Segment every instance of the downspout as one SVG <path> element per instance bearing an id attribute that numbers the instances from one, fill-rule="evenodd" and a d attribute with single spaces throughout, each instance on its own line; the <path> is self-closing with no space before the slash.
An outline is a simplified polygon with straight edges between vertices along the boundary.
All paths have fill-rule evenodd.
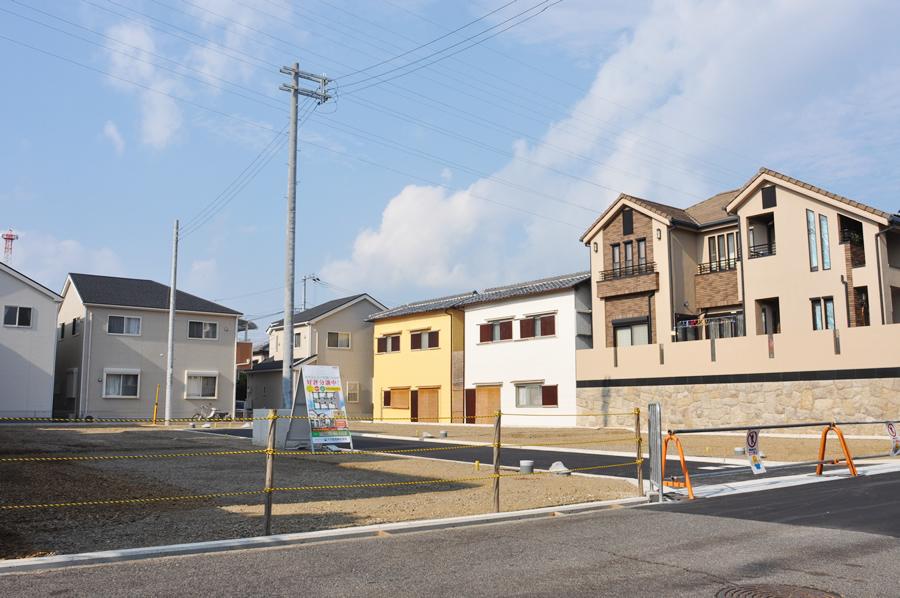
<path id="1" fill-rule="evenodd" d="M 651 291 L 648 297 L 648 344 L 653 344 L 653 325 L 654 321 L 652 308 L 655 292 Z"/>
<path id="2" fill-rule="evenodd" d="M 669 224 L 667 228 L 668 266 L 669 283 L 670 313 L 670 329 L 674 335 L 676 325 L 675 318 L 674 293 L 672 257 L 672 233 L 673 225 Z"/>
<path id="3" fill-rule="evenodd" d="M 876 259 L 879 301 L 880 306 L 881 324 L 885 325 L 885 312 L 883 286 L 883 273 L 881 265 L 880 254 L 879 238 L 891 229 L 887 228 L 875 234 L 875 239 Z"/>
<path id="4" fill-rule="evenodd" d="M 93 314 L 85 307 L 84 318 L 85 323 L 90 325 L 84 326 L 83 333 L 88 337 L 83 340 L 83 352 L 82 365 L 87 364 L 81 374 L 83 386 L 85 387 L 85 391 L 79 402 L 79 410 L 82 417 L 86 416 L 88 412 L 89 395 L 89 391 L 91 379 L 90 367 L 92 346 L 93 328 Z M 85 344 L 87 347 L 85 352 Z"/>
<path id="5" fill-rule="evenodd" d="M 851 327 L 850 313 L 849 298 L 849 287 L 848 282 L 845 275 L 841 275 L 841 282 L 844 287 L 845 297 L 845 302 L 847 314 L 847 328 Z"/>
<path id="6" fill-rule="evenodd" d="M 747 303 L 744 278 L 744 267 L 743 262 L 744 258 L 743 253 L 742 238 L 740 220 L 737 233 L 738 237 L 738 247 L 741 252 L 739 257 L 740 265 L 740 277 L 743 320 L 743 328 L 744 336 L 748 336 L 748 324 Z"/>

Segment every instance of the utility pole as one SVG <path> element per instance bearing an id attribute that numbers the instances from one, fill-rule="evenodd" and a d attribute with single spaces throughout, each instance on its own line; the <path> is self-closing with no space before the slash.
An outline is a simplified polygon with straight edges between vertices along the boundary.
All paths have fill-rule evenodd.
<path id="1" fill-rule="evenodd" d="M 315 274 L 309 274 L 302 277 L 303 286 L 302 305 L 302 309 L 304 312 L 307 308 L 307 281 L 320 282 L 319 277 Z"/>
<path id="2" fill-rule="evenodd" d="M 326 88 L 330 80 L 325 77 L 299 70 L 299 62 L 290 67 L 281 67 L 280 73 L 291 76 L 291 84 L 281 84 L 279 90 L 291 92 L 290 111 L 289 166 L 287 202 L 286 235 L 286 261 L 283 332 L 282 407 L 289 410 L 293 404 L 292 395 L 293 327 L 295 257 L 297 156 L 298 100 L 300 95 L 314 99 L 319 105 L 329 100 L 331 96 L 327 93 Z M 299 85 L 300 78 L 317 83 L 318 90 L 301 89 Z"/>
<path id="3" fill-rule="evenodd" d="M 174 223 L 169 303 L 168 326 L 168 335 L 167 350 L 165 408 L 164 407 L 165 421 L 166 426 L 170 423 L 173 400 L 172 400 L 174 376 L 174 331 L 176 300 L 177 262 L 179 235 L 179 221 L 176 219 Z"/>

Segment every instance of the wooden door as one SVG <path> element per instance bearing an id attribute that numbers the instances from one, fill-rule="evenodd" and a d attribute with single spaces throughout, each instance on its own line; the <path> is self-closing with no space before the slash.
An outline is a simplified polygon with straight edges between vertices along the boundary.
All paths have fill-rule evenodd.
<path id="1" fill-rule="evenodd" d="M 465 423 L 476 423 L 475 415 L 476 411 L 476 389 L 472 388 L 470 389 L 465 389 L 465 403 L 464 407 Z"/>
<path id="2" fill-rule="evenodd" d="M 439 388 L 420 388 L 418 391 L 418 406 L 417 413 L 419 422 L 430 422 L 437 423 L 439 420 Z"/>
<path id="3" fill-rule="evenodd" d="M 476 388 L 475 411 L 476 423 L 483 424 L 491 424 L 496 414 L 500 409 L 500 386 L 481 386 Z"/>

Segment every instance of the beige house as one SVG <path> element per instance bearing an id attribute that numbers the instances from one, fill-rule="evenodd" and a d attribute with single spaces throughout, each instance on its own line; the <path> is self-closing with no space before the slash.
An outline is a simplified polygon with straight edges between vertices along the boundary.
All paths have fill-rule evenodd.
<path id="1" fill-rule="evenodd" d="M 594 348 L 579 351 L 577 373 L 583 406 L 610 400 L 624 389 L 649 397 L 685 385 L 849 380 L 840 386 L 856 385 L 859 380 L 882 381 L 860 383 L 861 393 L 900 382 L 900 350 L 880 351 L 877 347 L 900 347 L 900 293 L 900 217 L 767 169 L 762 169 L 739 189 L 723 192 L 685 209 L 622 194 L 590 227 L 580 240 L 589 248 L 594 289 L 593 306 Z M 740 395 L 744 388 L 724 389 L 727 394 Z M 800 393 L 812 385 L 789 388 Z"/>
<path id="2" fill-rule="evenodd" d="M 58 316 L 58 335 L 53 416 L 151 418 L 158 387 L 160 416 L 165 401 L 169 287 L 151 280 L 113 277 L 73 273 L 68 276 L 63 289 L 63 299 Z M 171 407 L 173 417 L 190 417 L 206 406 L 234 413 L 236 340 L 239 312 L 179 290 L 176 295 L 174 385 Z"/>
<path id="3" fill-rule="evenodd" d="M 333 300 L 294 314 L 294 353 L 295 383 L 298 367 L 304 364 L 331 365 L 340 367 L 348 413 L 352 417 L 368 417 L 372 415 L 373 339 L 373 325 L 366 320 L 371 314 L 384 310 L 385 306 L 367 294 L 359 294 Z M 248 370 L 247 409 L 280 408 L 282 399 L 283 319 L 268 325 L 268 358 L 255 364 L 252 369 Z"/>

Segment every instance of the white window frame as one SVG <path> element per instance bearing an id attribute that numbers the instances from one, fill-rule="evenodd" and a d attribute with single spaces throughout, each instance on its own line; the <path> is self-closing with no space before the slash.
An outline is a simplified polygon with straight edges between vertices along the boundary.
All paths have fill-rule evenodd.
<path id="1" fill-rule="evenodd" d="M 219 383 L 218 385 L 219 371 L 204 371 L 186 370 L 185 372 L 184 385 L 184 400 L 200 400 L 213 401 L 218 399 Z M 194 377 L 214 377 L 216 381 L 216 390 L 214 396 L 194 396 L 188 395 L 188 379 L 193 376 Z M 201 383 L 201 393 L 202 391 L 202 381 Z"/>
<path id="2" fill-rule="evenodd" d="M 350 332 L 336 331 L 328 331 L 326 334 L 326 346 L 328 349 L 343 350 L 352 350 L 352 335 Z M 330 336 L 332 334 L 338 334 L 338 343 L 340 340 L 340 335 L 347 335 L 348 343 L 347 347 L 333 346 L 329 344 Z"/>
<path id="3" fill-rule="evenodd" d="M 4 310 L 3 314 L 4 322 L 4 327 L 11 328 L 32 328 L 34 323 L 34 308 L 30 306 L 10 305 L 4 305 Z M 7 308 L 16 308 L 16 324 L 5 324 L 5 313 Z M 19 324 L 20 318 L 20 309 L 29 309 L 31 316 L 29 325 L 25 326 Z"/>
<path id="4" fill-rule="evenodd" d="M 141 379 L 142 377 L 140 369 L 118 368 L 103 368 L 102 387 L 101 397 L 107 399 L 140 399 L 141 393 Z M 109 395 L 106 393 L 107 383 L 106 385 L 108 375 L 137 375 L 138 379 L 137 386 L 136 395 Z"/>
<path id="5" fill-rule="evenodd" d="M 213 341 L 218 340 L 219 323 L 214 321 L 196 320 L 189 320 L 187 328 L 187 338 L 190 340 L 200 340 Z M 192 323 L 201 323 L 201 337 L 191 336 L 190 329 Z M 214 337 L 206 337 L 205 334 L 207 325 L 214 325 L 216 333 Z"/>
<path id="6" fill-rule="evenodd" d="M 142 316 L 134 316 L 122 314 L 109 314 L 107 317 L 106 331 L 108 335 L 123 336 L 135 336 L 137 337 L 142 336 L 143 327 L 142 320 Z M 109 327 L 109 320 L 113 317 L 119 317 L 123 318 L 123 332 L 110 332 Z M 127 328 L 126 323 L 127 319 L 137 319 L 139 323 L 138 328 L 139 332 L 137 334 L 133 334 L 125 332 Z"/>
<path id="7" fill-rule="evenodd" d="M 514 384 L 515 392 L 515 404 L 516 408 L 526 409 L 539 408 L 543 408 L 542 397 L 544 382 L 543 380 L 541 381 L 527 381 L 517 382 Z M 538 389 L 538 405 L 522 405 L 519 401 L 519 390 L 528 387 L 534 387 L 535 385 Z"/>
<path id="8" fill-rule="evenodd" d="M 345 395 L 345 399 L 347 403 L 359 403 L 360 397 L 360 383 L 355 381 L 348 381 L 344 384 L 346 384 Z M 352 393 L 351 388 L 355 386 L 355 391 L 356 399 L 350 399 Z"/>

